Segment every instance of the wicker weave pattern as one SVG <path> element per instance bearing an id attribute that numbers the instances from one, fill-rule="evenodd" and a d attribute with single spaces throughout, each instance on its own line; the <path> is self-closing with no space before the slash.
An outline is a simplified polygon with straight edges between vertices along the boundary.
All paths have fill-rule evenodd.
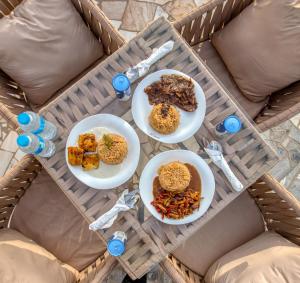
<path id="1" fill-rule="evenodd" d="M 6 228 L 11 214 L 14 207 L 17 203 L 38 173 L 41 169 L 39 162 L 30 156 L 26 156 L 21 162 L 4 176 L 0 180 L 0 228 Z M 72 0 L 74 5 L 94 34 L 103 44 L 106 55 L 110 55 L 124 44 L 124 40 L 112 26 L 109 21 L 104 15 L 98 7 L 95 2 L 88 0 Z M 15 82 L 0 70 L 0 115 L 6 118 L 9 124 L 14 128 L 18 127 L 16 115 L 25 110 L 29 110 L 30 108 L 25 99 L 24 93 Z M 102 282 L 104 278 L 108 275 L 110 271 L 117 263 L 115 259 L 105 254 L 80 273 L 78 280 L 79 283 L 98 282 Z M 9 14 L 16 6 L 22 2 L 18 0 L 2 0 L 0 3 L 0 19 L 5 15 Z"/>
<path id="2" fill-rule="evenodd" d="M 204 41 L 209 40 L 211 35 L 215 32 L 223 28 L 228 22 L 242 11 L 246 7 L 254 0 L 212 0 L 201 6 L 190 14 L 181 19 L 174 23 L 175 27 L 184 38 L 188 44 L 192 46 Z"/>
<path id="3" fill-rule="evenodd" d="M 203 277 L 195 273 L 191 270 L 188 268 L 173 256 L 169 255 L 170 256 L 167 256 L 165 260 L 160 264 L 164 271 L 168 274 L 169 274 L 173 281 L 173 282 L 180 283 L 202 283 Z"/>
<path id="4" fill-rule="evenodd" d="M 112 257 L 107 253 L 104 254 L 104 255 L 100 257 L 93 263 L 82 271 L 80 272 L 79 277 L 77 281 L 79 283 L 100 283 L 104 281 L 109 274 L 117 264 L 118 263 L 116 259 Z"/>
<path id="5" fill-rule="evenodd" d="M 106 56 L 111 54 L 124 44 L 124 40 L 114 28 L 106 17 L 93 0 L 72 0 L 73 3 L 77 10 L 85 21 L 88 26 L 93 32 L 97 39 L 102 42 Z M 30 109 L 23 92 L 14 81 L 0 70 L 0 114 L 5 117 L 13 128 L 17 128 L 18 126 L 16 118 L 16 115 L 25 110 Z M 5 15 L 9 14 L 16 6 L 23 1 L 18 0 L 0 0 L 0 20 Z"/>
<path id="6" fill-rule="evenodd" d="M 41 170 L 41 166 L 38 161 L 27 155 L 27 156 L 20 161 L 17 166 L 12 169 L 6 173 L 4 177 L 0 178 L 0 212 L 1 210 L 0 219 L 0 229 L 6 228 L 11 214 L 15 206 L 26 190 L 30 185 L 32 181 L 37 175 L 40 170 Z"/>
<path id="7" fill-rule="evenodd" d="M 95 1 L 91 0 L 87 1 L 77 0 L 72 0 L 73 3 L 77 10 L 85 21 L 88 26 L 93 32 L 96 37 L 102 42 L 106 55 L 110 55 L 114 52 L 121 46 L 124 44 L 124 40 L 115 29 L 112 25 L 109 20 L 100 9 Z"/>
<path id="8" fill-rule="evenodd" d="M 175 27 L 190 46 L 192 46 L 210 39 L 213 33 L 221 29 L 245 8 L 254 1 L 252 0 L 212 0 L 196 9 L 195 11 L 174 23 Z M 276 93 L 272 94 L 267 106 L 264 108 L 255 120 L 261 130 L 264 131 L 281 123 L 287 120 L 300 112 L 300 85 L 298 80 L 298 82 Z"/>
<path id="9" fill-rule="evenodd" d="M 20 161 L 2 177 L 0 177 L 0 229 L 7 228 L 8 223 L 12 212 L 19 200 L 30 186 L 32 182 L 38 175 L 42 168 L 39 162 L 31 155 L 27 155 Z M 116 260 L 105 253 L 89 266 L 80 272 L 78 279 L 78 282 L 83 283 L 96 282 L 102 282 L 103 279 L 108 276 L 111 269 L 117 264 Z M 97 281 L 92 280 L 97 279 Z"/>
<path id="10" fill-rule="evenodd" d="M 226 137 L 220 140 L 228 152 L 227 160 L 246 188 L 256 180 L 275 163 L 277 159 L 272 150 L 264 143 L 259 134 L 245 116 L 230 99 L 226 93 L 184 42 L 169 22 L 161 18 L 152 24 L 144 31 L 97 66 L 79 81 L 60 96 L 41 110 L 47 119 L 59 126 L 60 137 L 57 143 L 57 154 L 49 159 L 39 159 L 42 164 L 74 204 L 88 220 L 92 221 L 112 207 L 118 196 L 117 191 L 99 191 L 91 189 L 77 181 L 68 170 L 64 157 L 65 143 L 70 130 L 76 122 L 88 116 L 99 113 L 110 113 L 123 117 L 135 127 L 130 112 L 130 103 L 119 102 L 115 97 L 110 81 L 117 72 L 122 72 L 132 65 L 140 61 L 150 54 L 152 49 L 171 39 L 175 41 L 174 50 L 154 66 L 151 71 L 166 68 L 173 68 L 186 73 L 199 82 L 205 92 L 207 104 L 207 113 L 204 124 L 194 138 L 193 145 L 185 143 L 176 146 L 180 148 L 186 148 L 196 151 L 195 146 L 199 147 L 197 140 L 204 136 L 210 139 L 215 138 L 214 127 L 227 116 L 234 113 L 240 116 L 244 124 L 245 129 L 233 137 Z M 216 176 L 217 190 L 211 208 L 203 218 L 191 224 L 173 227 L 160 223 L 150 216 L 141 226 L 133 214 L 127 212 L 122 214 L 113 226 L 100 235 L 106 242 L 116 230 L 121 230 L 127 233 L 128 239 L 126 253 L 118 259 L 128 274 L 133 278 L 140 277 L 194 232 L 238 195 L 231 188 L 217 168 L 212 166 Z M 167 144 L 163 146 L 149 139 L 138 132 L 141 140 L 143 161 L 133 179 L 119 189 L 136 184 L 144 164 L 152 156 L 160 151 L 169 149 Z M 133 83 L 132 90 L 137 85 Z"/>
<path id="11" fill-rule="evenodd" d="M 286 88 L 273 94 L 270 98 L 269 104 L 261 112 L 256 119 L 256 123 L 257 122 L 261 131 L 264 131 L 278 125 L 282 122 L 293 117 L 296 114 L 300 113 L 300 80 Z"/>
<path id="12" fill-rule="evenodd" d="M 249 193 L 255 201 L 258 207 L 260 208 L 268 229 L 275 231 L 294 243 L 300 246 L 300 205 L 293 195 L 292 195 L 273 178 L 269 175 L 265 175 L 254 184 L 247 189 Z M 198 283 L 202 282 L 202 276 L 194 272 L 177 260 L 174 256 L 170 255 L 161 264 L 162 268 L 170 275 L 174 282 L 179 283 Z"/>
<path id="13" fill-rule="evenodd" d="M 257 205 L 260 209 L 266 223 L 268 230 L 273 230 L 285 237 L 296 244 L 300 246 L 300 204 L 293 195 L 289 192 L 283 187 L 273 178 L 269 175 L 264 175 L 261 179 L 249 188 L 248 190 L 253 199 L 255 200 Z"/>

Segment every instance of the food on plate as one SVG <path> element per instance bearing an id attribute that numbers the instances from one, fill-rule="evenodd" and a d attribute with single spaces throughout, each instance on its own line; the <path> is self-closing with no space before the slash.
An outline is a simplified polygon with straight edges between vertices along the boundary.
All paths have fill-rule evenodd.
<path id="1" fill-rule="evenodd" d="M 81 165 L 82 163 L 84 152 L 85 151 L 81 148 L 74 146 L 70 146 L 72 147 L 68 147 L 68 161 L 71 165 L 76 166 Z"/>
<path id="2" fill-rule="evenodd" d="M 68 147 L 68 161 L 70 165 L 76 166 L 81 165 L 84 170 L 87 171 L 94 169 L 98 169 L 100 164 L 100 160 L 107 164 L 113 165 L 121 163 L 127 155 L 128 150 L 127 145 L 125 138 L 119 135 L 111 133 L 103 134 L 101 138 L 97 144 L 95 134 L 91 133 L 80 134 L 78 140 L 78 147 L 74 146 Z"/>
<path id="3" fill-rule="evenodd" d="M 98 145 L 98 151 L 99 157 L 104 163 L 112 165 L 119 164 L 124 160 L 127 155 L 128 151 L 128 147 L 125 138 L 119 135 L 110 133 L 108 134 L 104 134 L 102 138 L 99 140 Z"/>
<path id="4" fill-rule="evenodd" d="M 153 182 L 153 193 L 154 199 L 151 203 L 155 208 L 157 212 L 161 214 L 163 219 L 165 217 L 173 219 L 180 219 L 192 214 L 194 211 L 200 207 L 201 193 L 201 179 L 198 172 L 195 167 L 189 164 L 185 163 L 184 165 L 188 168 L 190 175 L 190 181 L 188 185 L 184 190 L 180 192 L 172 191 L 165 190 L 161 185 L 159 176 L 156 176 Z"/>
<path id="5" fill-rule="evenodd" d="M 167 164 L 160 167 L 159 170 L 159 180 L 161 187 L 165 190 L 172 192 L 181 192 L 185 190 L 188 186 L 191 180 L 191 176 L 190 172 L 188 168 L 185 164 L 182 163 L 177 161 L 178 162 L 171 162 Z"/>
<path id="6" fill-rule="evenodd" d="M 86 152 L 95 152 L 97 148 L 97 145 L 96 138 L 95 134 L 90 133 L 87 133 L 79 135 L 78 143 L 79 147 L 83 149 Z"/>
<path id="7" fill-rule="evenodd" d="M 167 103 L 178 107 L 186 111 L 191 112 L 195 111 L 197 108 L 197 103 L 194 89 L 194 85 L 192 80 L 180 75 L 173 74 L 171 75 L 162 75 L 159 81 L 155 81 L 144 89 L 145 92 L 148 96 L 149 103 L 152 105 L 162 103 Z"/>
<path id="8" fill-rule="evenodd" d="M 83 157 L 82 164 L 81 164 L 84 170 L 88 170 L 97 169 L 99 166 L 99 155 L 96 153 L 85 153 Z"/>
<path id="9" fill-rule="evenodd" d="M 155 105 L 152 110 L 149 117 L 149 122 L 152 128 L 158 132 L 162 134 L 169 134 L 174 132 L 177 128 L 179 124 L 180 118 L 180 116 L 178 110 L 173 106 L 169 104 L 162 103 L 158 103 L 160 104 Z"/>

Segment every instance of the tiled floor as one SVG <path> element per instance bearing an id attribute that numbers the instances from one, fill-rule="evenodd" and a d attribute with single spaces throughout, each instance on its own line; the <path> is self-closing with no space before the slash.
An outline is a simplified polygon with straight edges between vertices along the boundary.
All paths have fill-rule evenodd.
<path id="1" fill-rule="evenodd" d="M 207 0 L 97 0 L 100 7 L 108 17 L 108 18 L 112 20 L 113 24 L 126 39 L 131 39 L 138 32 L 145 27 L 147 23 L 161 16 L 163 16 L 172 21 L 178 19 L 195 8 L 202 3 L 209 1 Z"/>
<path id="2" fill-rule="evenodd" d="M 16 132 L 11 130 L 8 125 L 6 121 L 6 120 L 1 117 L 0 118 L 0 161 L 1 159 L 0 166 L 0 176 L 1 176 L 18 161 L 24 156 L 24 153 L 18 149 L 16 142 L 17 133 Z"/>
<path id="3" fill-rule="evenodd" d="M 190 11 L 208 0 L 97 0 L 100 7 L 127 41 L 137 34 L 137 32 L 144 28 L 147 23 L 161 16 L 165 17 L 172 21 L 179 18 Z M 279 126 L 274 128 L 263 134 L 265 138 L 276 150 L 282 159 L 274 169 L 270 172 L 300 200 L 300 114 Z M 24 155 L 17 147 L 15 142 L 16 138 L 16 133 L 9 128 L 5 120 L 0 117 L 0 177 Z M 172 281 L 160 270 L 158 269 L 148 275 L 148 282 L 167 283 Z M 121 269 L 116 269 L 107 281 L 107 283 L 119 283 L 124 276 L 124 274 Z"/>
<path id="4" fill-rule="evenodd" d="M 269 131 L 264 134 L 265 139 L 276 149 L 278 154 L 282 157 L 281 161 L 272 169 L 270 173 L 275 177 L 290 191 L 300 200 L 300 113 L 288 121 L 278 126 L 273 128 Z"/>

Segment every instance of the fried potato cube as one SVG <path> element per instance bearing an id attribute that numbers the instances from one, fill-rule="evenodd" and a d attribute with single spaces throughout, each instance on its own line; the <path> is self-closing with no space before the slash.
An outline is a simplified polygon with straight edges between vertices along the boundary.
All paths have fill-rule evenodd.
<path id="1" fill-rule="evenodd" d="M 69 164 L 74 165 L 72 166 L 81 165 L 82 163 L 84 152 L 84 150 L 78 147 L 68 147 L 68 160 Z"/>
<path id="2" fill-rule="evenodd" d="M 79 138 L 78 143 L 79 147 L 83 149 L 86 152 L 95 152 L 97 147 L 97 144 L 95 135 L 90 133 L 86 133 L 86 134 L 79 135 Z"/>
<path id="3" fill-rule="evenodd" d="M 97 154 L 85 154 L 83 157 L 82 166 L 84 170 L 88 170 L 97 169 L 99 166 L 99 155 Z"/>

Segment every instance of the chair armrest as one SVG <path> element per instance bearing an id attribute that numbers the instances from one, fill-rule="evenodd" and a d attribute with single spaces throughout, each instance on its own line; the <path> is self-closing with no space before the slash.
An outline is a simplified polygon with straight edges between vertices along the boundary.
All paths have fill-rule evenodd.
<path id="1" fill-rule="evenodd" d="M 276 126 L 285 121 L 286 121 L 295 115 L 300 113 L 300 80 L 290 86 L 271 95 L 268 105 L 264 108 L 255 120 L 259 127 L 262 132 L 269 129 L 272 127 Z"/>
<path id="2" fill-rule="evenodd" d="M 118 263 L 118 262 L 115 258 L 111 256 L 106 252 L 105 254 L 100 257 L 93 263 L 89 266 L 80 272 L 79 277 L 77 281 L 77 283 L 100 283 L 104 281 L 111 271 Z"/>
<path id="3" fill-rule="evenodd" d="M 106 55 L 110 55 L 120 48 L 125 42 L 123 38 L 119 33 L 112 25 L 109 20 L 100 9 L 97 4 L 94 0 L 72 0 L 77 9 L 84 19 L 89 27 L 100 41 L 102 42 Z"/>
<path id="4" fill-rule="evenodd" d="M 11 213 L 21 197 L 41 170 L 41 165 L 34 157 L 30 155 L 26 155 L 11 169 L 2 177 L 0 177 L 0 229 L 6 228 L 10 218 Z"/>
<path id="5" fill-rule="evenodd" d="M 257 205 L 261 211 L 267 226 L 268 230 L 274 230 L 286 238 L 298 245 L 300 245 L 300 204 L 298 200 L 277 181 L 271 176 L 266 174 L 247 190 L 256 202 Z"/>
<path id="6" fill-rule="evenodd" d="M 225 26 L 229 21 L 237 15 L 247 6 L 254 1 L 250 0 L 241 1 L 223 0 L 212 0 L 202 5 L 196 9 L 190 14 L 175 22 L 174 26 L 185 40 L 186 40 L 188 44 L 192 46 L 201 42 L 208 40 L 213 33 L 219 30 Z"/>
<path id="7" fill-rule="evenodd" d="M 203 282 L 203 277 L 194 272 L 181 263 L 178 259 L 171 255 L 169 255 L 165 260 L 160 263 L 160 265 L 165 272 L 171 277 L 172 281 L 172 282 L 179 283 L 199 283 Z"/>
<path id="8" fill-rule="evenodd" d="M 268 230 L 273 230 L 298 245 L 300 245 L 300 205 L 299 201 L 273 178 L 267 174 L 262 177 L 253 185 L 248 190 L 249 193 L 255 201 L 261 211 L 267 226 Z M 169 255 L 165 260 L 160 263 L 161 266 L 174 282 L 179 283 L 199 283 L 203 282 L 203 277 L 189 269 L 173 256 Z"/>
<path id="9" fill-rule="evenodd" d="M 18 126 L 16 116 L 22 112 L 30 109 L 25 99 L 23 91 L 17 86 L 15 82 L 10 79 L 5 73 L 0 70 L 0 115 L 4 117 L 8 122 L 13 129 L 16 129 Z"/>
<path id="10" fill-rule="evenodd" d="M 22 0 L 15 0 L 13 1 L 1 1 L 0 4 L 0 20 L 4 15 L 8 15 L 11 11 L 13 11 L 14 8 L 22 2 Z"/>

